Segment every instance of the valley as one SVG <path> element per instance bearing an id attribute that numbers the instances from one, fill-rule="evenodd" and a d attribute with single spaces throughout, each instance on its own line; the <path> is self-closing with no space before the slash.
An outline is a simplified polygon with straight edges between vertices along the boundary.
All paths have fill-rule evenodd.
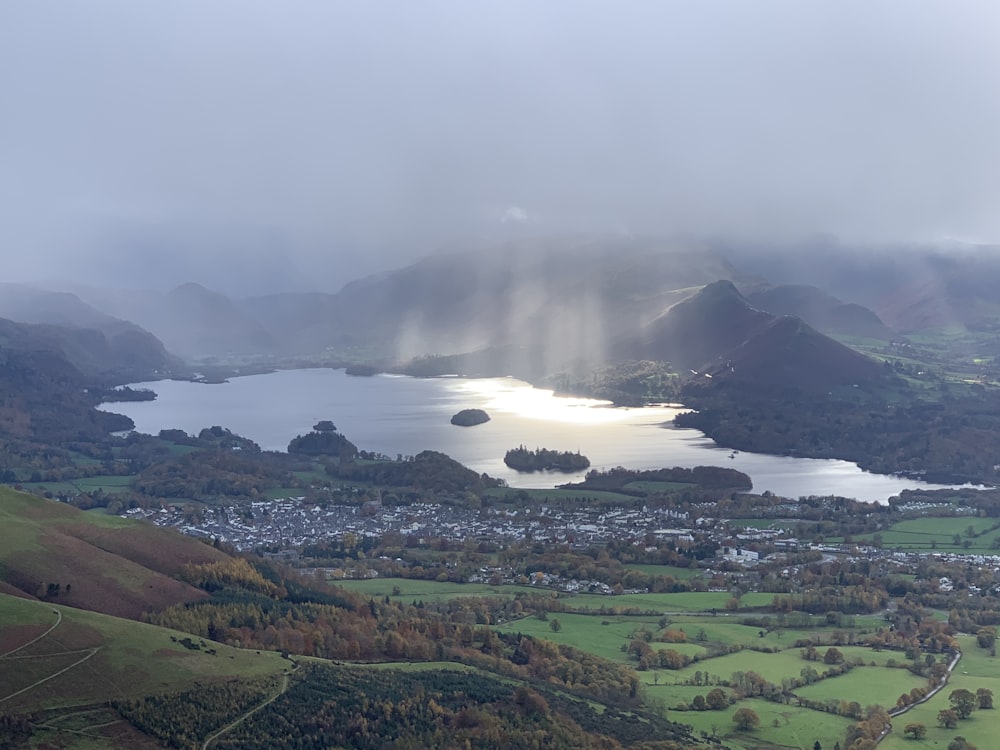
<path id="1" fill-rule="evenodd" d="M 989 331 L 893 330 L 871 311 L 810 287 L 767 286 L 715 254 L 665 250 L 655 242 L 605 244 L 575 239 L 510 246 L 507 267 L 479 268 L 466 257 L 433 258 L 329 296 L 284 296 L 241 304 L 196 285 L 143 301 L 142 330 L 57 298 L 96 333 L 64 328 L 50 297 L 18 291 L 5 309 L 26 319 L 4 328 L 3 478 L 0 571 L 0 723 L 21 744 L 203 747 L 308 746 L 322 736 L 365 748 L 393 733 L 434 746 L 456 732 L 472 744 L 544 736 L 564 747 L 694 748 L 892 748 L 913 734 L 946 744 L 957 733 L 986 747 L 994 681 L 989 678 L 1000 611 L 1000 530 L 994 414 L 999 404 Z M 186 355 L 183 360 L 150 343 L 159 332 Z M 184 344 L 195 319 L 219 324 Z M 454 415 L 479 409 L 475 427 L 455 426 Z M 540 461 L 566 470 L 525 472 Z M 142 623 L 126 636 L 120 622 Z"/>

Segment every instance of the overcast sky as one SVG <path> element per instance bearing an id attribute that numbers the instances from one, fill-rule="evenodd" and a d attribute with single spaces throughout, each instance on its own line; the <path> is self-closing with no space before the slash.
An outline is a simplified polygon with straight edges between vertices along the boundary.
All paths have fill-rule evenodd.
<path id="1" fill-rule="evenodd" d="M 0 1 L 0 235 L 6 280 L 66 276 L 93 282 L 92 266 L 114 259 L 117 280 L 147 275 L 149 285 L 220 278 L 219 264 L 245 256 L 238 274 L 249 288 L 265 284 L 335 289 L 352 276 L 417 256 L 456 238 L 581 231 L 694 234 L 758 240 L 824 233 L 851 239 L 1000 241 L 1000 2 L 702 0 L 633 2 L 465 1 L 123 0 Z"/>

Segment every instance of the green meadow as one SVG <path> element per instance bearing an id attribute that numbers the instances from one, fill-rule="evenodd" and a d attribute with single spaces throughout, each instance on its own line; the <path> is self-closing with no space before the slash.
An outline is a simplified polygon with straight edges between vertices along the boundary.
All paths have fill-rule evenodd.
<path id="1" fill-rule="evenodd" d="M 846 730 L 853 722 L 849 719 L 832 714 L 756 699 L 748 699 L 739 702 L 722 711 L 668 711 L 668 717 L 673 721 L 691 725 L 694 729 L 722 739 L 726 747 L 736 750 L 780 749 L 813 750 L 815 741 L 820 741 L 823 748 L 832 748 L 838 740 L 843 746 Z M 741 732 L 737 730 L 733 721 L 733 716 L 739 708 L 751 708 L 760 718 L 760 727 L 750 732 Z"/>
<path id="2" fill-rule="evenodd" d="M 882 546 L 891 549 L 899 548 L 918 551 L 928 551 L 933 549 L 944 551 L 995 554 L 999 551 L 994 545 L 1000 538 L 1000 529 L 992 529 L 997 523 L 996 519 L 965 516 L 956 517 L 925 517 L 900 521 L 881 533 Z M 871 541 L 872 535 L 859 537 L 855 541 Z"/>
<path id="3" fill-rule="evenodd" d="M 290 664 L 276 653 L 242 650 L 190 637 L 183 633 L 98 613 L 0 594 L 0 655 L 0 702 L 2 709 L 36 710 L 106 701 L 110 697 L 124 697 L 159 693 L 189 688 L 192 682 L 261 677 L 283 672 Z M 194 648 L 188 648 L 180 642 L 188 637 Z"/>
<path id="4" fill-rule="evenodd" d="M 1000 727 L 1000 657 L 991 657 L 987 651 L 978 647 L 974 636 L 959 636 L 963 656 L 953 672 L 947 686 L 930 700 L 893 719 L 893 730 L 880 745 L 880 750 L 913 750 L 917 748 L 945 748 L 955 736 L 961 735 L 981 750 L 986 750 L 997 747 L 997 738 Z M 945 729 L 939 726 L 937 720 L 937 712 L 950 707 L 947 695 L 961 687 L 974 693 L 981 688 L 989 689 L 994 693 L 995 710 L 975 710 L 968 719 L 960 720 L 956 729 Z M 914 741 L 902 733 L 908 723 L 922 723 L 927 729 L 926 737 L 920 741 Z"/>

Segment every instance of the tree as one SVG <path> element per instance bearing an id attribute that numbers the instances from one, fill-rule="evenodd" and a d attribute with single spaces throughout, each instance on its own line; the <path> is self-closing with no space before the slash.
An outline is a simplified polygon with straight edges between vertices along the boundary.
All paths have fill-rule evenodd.
<path id="1" fill-rule="evenodd" d="M 996 629 L 992 627 L 984 627 L 978 629 L 976 635 L 977 639 L 977 643 L 980 647 L 988 650 L 992 648 L 996 640 Z"/>
<path id="2" fill-rule="evenodd" d="M 976 697 L 979 709 L 993 709 L 993 694 L 991 690 L 987 688 L 979 688 L 976 692 Z M 67 589 L 69 588 L 67 584 Z"/>
<path id="3" fill-rule="evenodd" d="M 713 688 L 706 696 L 705 701 L 708 708 L 712 710 L 722 710 L 728 706 L 728 699 L 725 692 L 720 688 Z"/>
<path id="4" fill-rule="evenodd" d="M 561 623 L 558 619 L 554 618 L 549 622 L 549 628 L 554 632 L 561 632 Z"/>
<path id="5" fill-rule="evenodd" d="M 955 728 L 957 725 L 959 717 L 956 711 L 952 709 L 943 709 L 938 712 L 937 719 L 940 726 L 944 728 Z"/>
<path id="6" fill-rule="evenodd" d="M 821 741 L 815 741 L 813 746 L 813 750 L 822 750 L 822 746 L 820 742 Z"/>
<path id="7" fill-rule="evenodd" d="M 947 746 L 948 750 L 977 750 L 975 745 L 973 745 L 966 740 L 963 736 L 956 736 Z"/>
<path id="8" fill-rule="evenodd" d="M 733 714 L 733 721 L 739 731 L 751 731 L 760 724 L 760 719 L 756 712 L 748 708 L 740 708 Z"/>
<path id="9" fill-rule="evenodd" d="M 976 695 L 968 690 L 960 688 L 952 691 L 949 696 L 949 701 L 960 719 L 964 719 L 968 718 L 976 707 L 977 703 Z"/>
<path id="10" fill-rule="evenodd" d="M 923 739 L 926 735 L 927 729 L 925 725 L 921 723 L 908 723 L 904 729 L 904 734 L 909 735 L 915 740 Z"/>
<path id="11" fill-rule="evenodd" d="M 843 653 L 834 647 L 829 647 L 825 653 L 823 659 L 824 663 L 828 665 L 834 665 L 843 663 L 844 659 Z"/>

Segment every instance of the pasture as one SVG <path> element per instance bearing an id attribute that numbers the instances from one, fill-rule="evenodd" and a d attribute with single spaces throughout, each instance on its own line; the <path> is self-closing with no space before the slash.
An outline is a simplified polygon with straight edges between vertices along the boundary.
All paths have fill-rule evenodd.
<path id="1" fill-rule="evenodd" d="M 997 747 L 997 732 L 1000 727 L 1000 657 L 989 656 L 989 652 L 976 646 L 975 636 L 958 636 L 963 655 L 951 676 L 948 685 L 930 700 L 893 719 L 893 730 L 880 745 L 880 750 L 911 750 L 916 747 L 946 747 L 955 736 L 960 735 L 982 750 Z M 946 729 L 939 726 L 937 720 L 937 712 L 950 707 L 947 695 L 961 687 L 974 693 L 981 688 L 992 690 L 997 708 L 989 710 L 975 710 L 968 719 L 960 720 L 956 729 Z M 904 727 L 910 723 L 920 723 L 925 725 L 927 733 L 923 740 L 915 741 L 903 735 Z"/>
<path id="2" fill-rule="evenodd" d="M 259 677 L 283 672 L 290 664 L 276 653 L 241 650 L 189 636 L 183 633 L 97 613 L 0 594 L 0 682 L 0 709 L 25 711 L 106 701 L 110 697 L 124 697 L 153 694 L 189 688 L 192 682 Z"/>

